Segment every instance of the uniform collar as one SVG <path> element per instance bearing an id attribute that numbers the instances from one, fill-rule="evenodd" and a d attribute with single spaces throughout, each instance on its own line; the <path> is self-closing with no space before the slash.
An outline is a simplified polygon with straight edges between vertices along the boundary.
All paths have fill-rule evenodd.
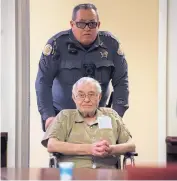
<path id="1" fill-rule="evenodd" d="M 100 39 L 99 32 L 95 41 L 91 47 L 88 51 L 90 51 L 94 49 L 99 47 L 99 46 L 105 49 L 107 49 L 107 47 L 104 43 L 104 41 L 103 43 Z M 69 39 L 70 43 L 74 43 L 75 45 L 76 46 L 81 49 L 85 50 L 81 43 L 77 41 L 72 31 L 72 29 L 70 29 L 69 32 Z"/>
<path id="2" fill-rule="evenodd" d="M 81 49 L 84 50 L 85 50 L 82 46 L 76 39 L 72 31 L 72 29 L 70 29 L 69 32 L 69 41 L 66 43 L 70 44 L 74 44 L 75 47 L 76 45 L 76 47 Z"/>
<path id="3" fill-rule="evenodd" d="M 98 34 L 94 44 L 91 48 L 92 49 L 96 48 L 100 46 L 101 47 L 107 49 L 107 47 L 104 43 L 104 42 L 101 41 L 100 38 L 99 34 Z"/>
<path id="4" fill-rule="evenodd" d="M 77 109 L 76 113 L 75 122 L 78 123 L 84 122 L 84 118 Z M 96 122 L 94 123 L 97 123 L 97 119 L 98 117 L 103 115 L 102 111 L 99 109 L 97 109 L 96 112 Z"/>

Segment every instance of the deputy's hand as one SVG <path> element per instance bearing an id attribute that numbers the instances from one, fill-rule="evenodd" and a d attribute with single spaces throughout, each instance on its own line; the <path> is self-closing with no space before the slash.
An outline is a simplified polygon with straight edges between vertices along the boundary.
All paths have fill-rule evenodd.
<path id="1" fill-rule="evenodd" d="M 93 144 L 92 145 L 91 152 L 93 156 L 104 157 L 108 155 L 109 155 L 110 149 L 109 144 L 106 140 L 102 140 L 102 141 L 97 142 Z"/>
<path id="2" fill-rule="evenodd" d="M 54 119 L 56 117 L 50 117 L 46 120 L 45 125 L 45 126 L 46 131 L 47 129 Z"/>

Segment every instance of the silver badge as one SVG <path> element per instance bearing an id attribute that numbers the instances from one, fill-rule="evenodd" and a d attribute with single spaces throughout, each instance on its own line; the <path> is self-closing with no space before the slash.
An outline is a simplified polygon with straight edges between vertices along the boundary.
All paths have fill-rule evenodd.
<path id="1" fill-rule="evenodd" d="M 100 52 L 101 56 L 101 58 L 105 58 L 103 57 L 107 58 L 108 54 L 108 52 L 106 51 L 102 52 Z"/>

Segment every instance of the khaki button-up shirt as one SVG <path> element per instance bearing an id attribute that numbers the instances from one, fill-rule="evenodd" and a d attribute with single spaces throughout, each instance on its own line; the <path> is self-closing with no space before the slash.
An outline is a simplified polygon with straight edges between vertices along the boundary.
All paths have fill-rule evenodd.
<path id="1" fill-rule="evenodd" d="M 46 132 L 42 141 L 42 145 L 47 147 L 47 143 L 49 138 L 55 138 L 61 141 L 70 143 L 81 144 L 91 144 L 100 140 L 103 139 L 107 140 L 109 143 L 114 145 L 127 142 L 131 137 L 130 133 L 119 116 L 113 109 L 107 108 L 97 108 L 96 119 L 90 126 L 86 123 L 81 115 L 78 110 L 74 109 L 66 110 L 61 111 L 56 117 L 55 121 L 50 125 Z M 75 163 L 75 167 L 80 167 L 78 168 L 85 167 L 92 168 L 94 163 L 98 167 L 111 168 L 114 167 L 114 169 L 117 162 L 117 156 L 110 156 L 103 158 L 90 156 L 66 155 L 61 155 L 60 161 L 71 161 Z M 98 119 L 103 116 L 107 116 L 110 118 L 112 126 L 108 128 L 100 129 L 99 130 Z"/>

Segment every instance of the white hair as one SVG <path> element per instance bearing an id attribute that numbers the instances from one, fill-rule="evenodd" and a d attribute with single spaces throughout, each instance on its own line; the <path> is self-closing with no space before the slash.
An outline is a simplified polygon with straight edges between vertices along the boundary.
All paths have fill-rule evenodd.
<path id="1" fill-rule="evenodd" d="M 91 83 L 95 85 L 98 93 L 101 93 L 102 91 L 100 84 L 98 81 L 90 77 L 84 77 L 80 78 L 73 86 L 72 91 L 74 93 L 77 88 L 78 85 L 84 83 Z"/>

